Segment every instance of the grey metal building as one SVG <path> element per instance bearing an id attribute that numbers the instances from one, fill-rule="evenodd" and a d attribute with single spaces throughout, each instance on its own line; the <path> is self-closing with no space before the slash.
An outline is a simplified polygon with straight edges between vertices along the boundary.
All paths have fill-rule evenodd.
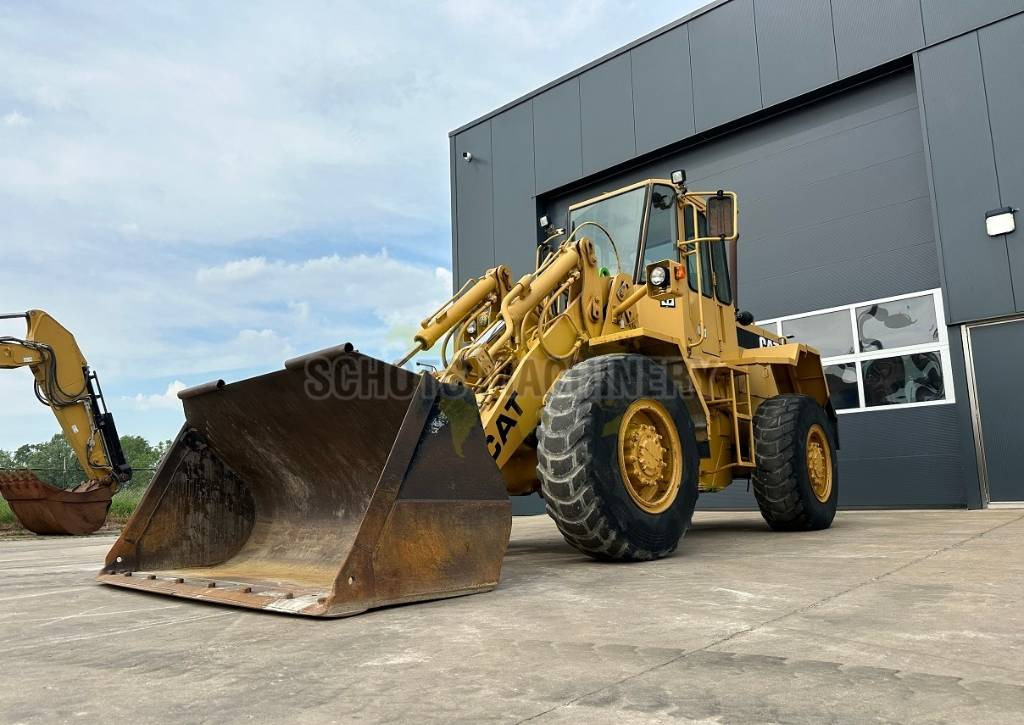
<path id="1" fill-rule="evenodd" d="M 1024 439 L 1019 419 L 1024 406 L 1024 231 L 988 235 L 986 213 L 1024 206 L 1024 0 L 724 0 L 715 2 L 450 133 L 455 283 L 501 262 L 517 275 L 532 270 L 539 215 L 563 220 L 568 204 L 640 179 L 686 168 L 691 188 L 733 188 L 741 198 L 740 303 L 760 321 L 821 348 L 841 418 L 841 506 L 979 506 L 1024 500 L 1024 478 L 1014 464 Z M 750 506 L 753 497 L 740 485 L 701 500 L 704 507 Z"/>

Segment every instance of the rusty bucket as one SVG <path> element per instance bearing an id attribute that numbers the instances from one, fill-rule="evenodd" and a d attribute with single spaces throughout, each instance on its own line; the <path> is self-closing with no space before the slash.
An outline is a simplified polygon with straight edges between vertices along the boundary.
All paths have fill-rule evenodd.
<path id="1" fill-rule="evenodd" d="M 27 469 L 0 474 L 0 494 L 6 499 L 19 522 L 27 529 L 37 534 L 48 535 L 84 535 L 93 533 L 102 527 L 110 507 L 112 497 L 117 490 L 117 484 L 111 481 L 91 481 L 83 483 L 74 489 L 68 490 L 58 488 L 42 481 Z"/>
<path id="2" fill-rule="evenodd" d="M 313 616 L 348 616 L 374 607 L 488 591 L 497 585 L 510 528 L 510 507 L 500 473 L 488 454 L 474 397 L 470 392 L 362 355 L 345 346 L 287 361 L 285 370 L 231 384 L 216 382 L 181 392 L 187 421 L 132 517 L 108 555 L 99 582 L 216 603 Z"/>

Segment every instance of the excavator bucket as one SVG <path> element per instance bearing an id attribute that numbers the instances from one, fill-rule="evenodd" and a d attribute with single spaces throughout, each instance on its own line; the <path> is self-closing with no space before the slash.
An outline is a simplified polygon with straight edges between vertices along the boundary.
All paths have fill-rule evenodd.
<path id="1" fill-rule="evenodd" d="M 102 527 L 111 504 L 111 500 L 118 487 L 112 481 L 92 481 L 84 483 L 71 490 L 60 489 L 44 482 L 27 470 L 0 473 L 0 493 L 7 501 L 18 520 L 27 529 L 40 535 L 84 535 L 93 533 Z"/>
<path id="2" fill-rule="evenodd" d="M 511 527 L 510 508 L 503 480 L 485 445 L 478 409 L 471 391 L 361 355 L 347 345 L 288 361 L 284 370 L 227 385 L 220 381 L 180 392 L 187 421 L 127 526 L 109 553 L 99 582 L 215 603 L 313 616 L 347 616 L 382 606 L 482 592 L 496 587 Z"/>

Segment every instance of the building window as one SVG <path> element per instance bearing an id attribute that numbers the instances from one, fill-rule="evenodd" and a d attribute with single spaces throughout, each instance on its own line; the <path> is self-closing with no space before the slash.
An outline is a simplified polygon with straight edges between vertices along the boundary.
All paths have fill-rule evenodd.
<path id="1" fill-rule="evenodd" d="M 767 320 L 759 324 L 793 341 L 805 343 L 819 349 L 833 404 L 838 412 L 847 412 L 954 403 L 948 340 L 940 289 L 922 292 Z"/>

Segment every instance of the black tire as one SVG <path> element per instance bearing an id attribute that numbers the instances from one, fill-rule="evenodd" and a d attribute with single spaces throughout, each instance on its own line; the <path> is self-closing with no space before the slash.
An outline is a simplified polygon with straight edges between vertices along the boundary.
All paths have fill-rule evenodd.
<path id="1" fill-rule="evenodd" d="M 826 411 L 813 399 L 805 395 L 783 394 L 765 401 L 756 411 L 754 422 L 756 467 L 752 477 L 753 490 L 763 518 L 772 529 L 780 531 L 804 531 L 826 529 L 831 525 L 836 512 L 838 496 L 838 467 L 835 449 L 835 432 Z M 816 424 L 824 431 L 831 463 L 831 488 L 825 501 L 820 500 L 814 491 L 808 469 L 806 450 L 809 432 Z"/>
<path id="2" fill-rule="evenodd" d="M 548 512 L 567 541 L 578 550 L 599 560 L 634 561 L 657 559 L 672 553 L 691 522 L 698 493 L 699 454 L 692 421 L 682 398 L 665 369 L 647 356 L 631 354 L 611 354 L 589 359 L 566 371 L 553 387 L 543 410 L 538 433 L 538 475 Z M 627 491 L 619 466 L 618 425 L 629 405 L 640 398 L 660 402 L 674 422 L 682 453 L 681 480 L 674 501 L 663 511 L 653 514 L 641 508 Z"/>

